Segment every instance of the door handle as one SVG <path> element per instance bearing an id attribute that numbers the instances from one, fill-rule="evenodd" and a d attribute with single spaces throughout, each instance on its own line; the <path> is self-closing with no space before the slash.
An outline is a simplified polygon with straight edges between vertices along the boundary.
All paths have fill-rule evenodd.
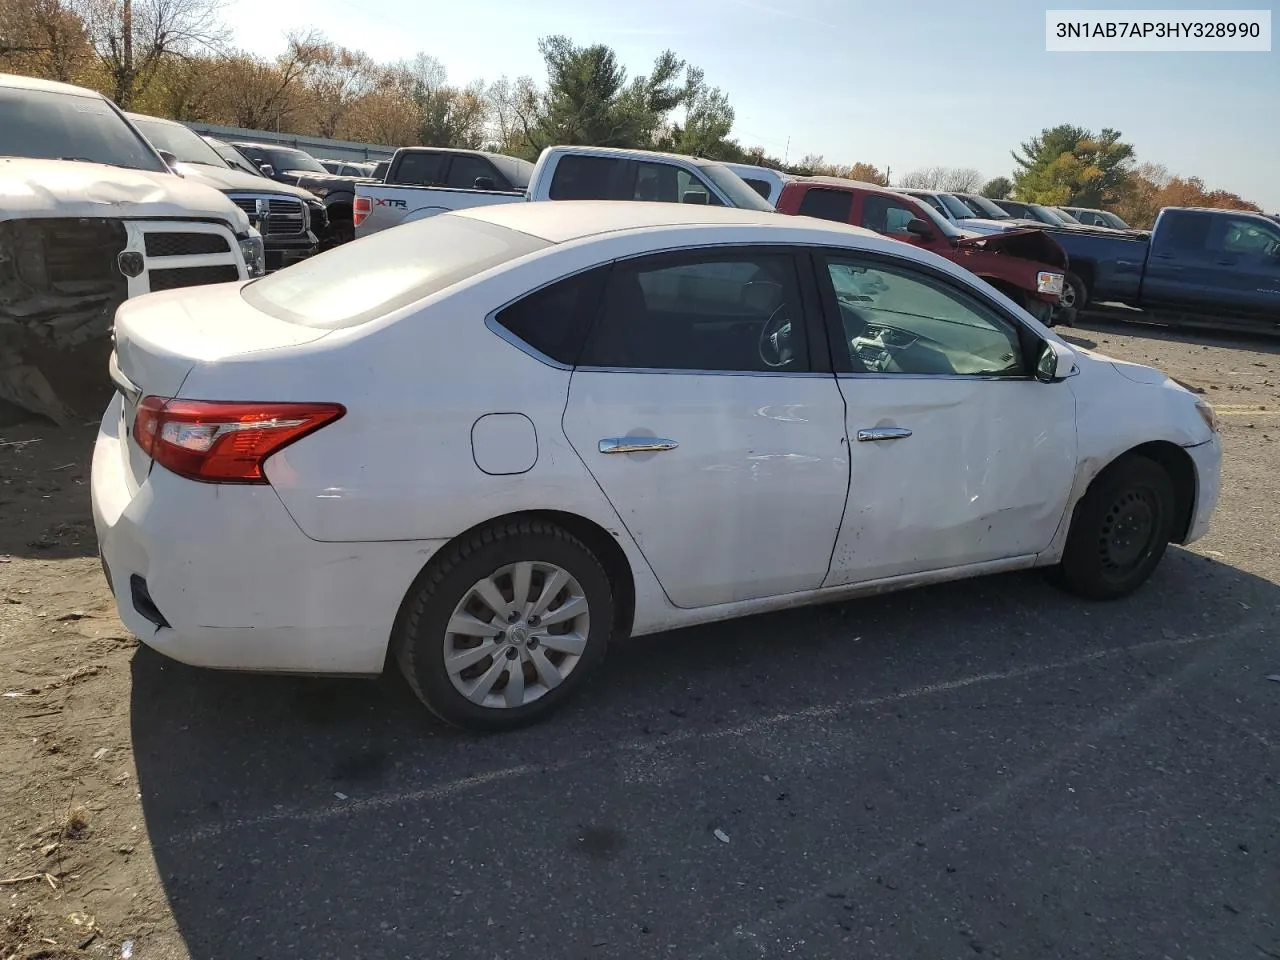
<path id="1" fill-rule="evenodd" d="M 678 447 L 678 443 L 673 440 L 654 437 L 617 437 L 601 439 L 598 446 L 599 453 L 614 454 L 669 451 Z"/>
<path id="2" fill-rule="evenodd" d="M 871 442 L 889 440 L 904 439 L 912 436 L 912 431 L 906 428 L 896 427 L 876 427 L 878 428 L 859 429 L 855 435 L 858 442 Z"/>

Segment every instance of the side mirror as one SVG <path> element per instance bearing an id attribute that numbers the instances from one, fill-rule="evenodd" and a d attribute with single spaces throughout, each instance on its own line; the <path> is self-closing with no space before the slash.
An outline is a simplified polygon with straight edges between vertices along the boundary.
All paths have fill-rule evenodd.
<path id="1" fill-rule="evenodd" d="M 682 203 L 686 204 L 709 205 L 709 197 L 707 193 L 703 191 L 686 191 L 682 197 Z"/>
<path id="2" fill-rule="evenodd" d="M 934 231 L 931 225 L 925 220 L 918 218 L 913 218 L 907 223 L 906 228 L 907 233 L 925 239 L 932 239 L 934 235 Z"/>
<path id="3" fill-rule="evenodd" d="M 1074 353 L 1070 348 L 1055 341 L 1045 341 L 1037 362 L 1035 374 L 1037 380 L 1046 383 L 1056 383 L 1075 375 L 1079 372 Z"/>
<path id="4" fill-rule="evenodd" d="M 273 177 L 275 172 L 273 167 L 269 164 L 259 164 L 259 169 L 263 176 L 270 178 Z"/>
<path id="5" fill-rule="evenodd" d="M 177 156 L 171 152 L 160 148 L 157 152 L 169 168 L 174 168 L 179 162 Z"/>
<path id="6" fill-rule="evenodd" d="M 486 176 L 476 177 L 473 185 L 476 190 L 496 190 L 496 185 L 492 178 Z"/>

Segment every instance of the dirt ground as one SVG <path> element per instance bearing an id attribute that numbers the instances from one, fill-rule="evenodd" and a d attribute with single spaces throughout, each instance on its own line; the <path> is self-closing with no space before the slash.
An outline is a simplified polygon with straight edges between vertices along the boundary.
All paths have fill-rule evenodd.
<path id="1" fill-rule="evenodd" d="M 132 749 L 131 668 L 139 647 L 118 621 L 100 569 L 89 510 L 89 474 L 94 424 L 64 429 L 28 424 L 0 429 L 0 771 L 0 960 L 75 957 L 185 958 L 189 955 L 153 858 Z M 1212 534 L 1192 549 L 1275 583 L 1280 481 L 1280 359 L 1275 341 L 1220 340 L 1148 329 L 1084 324 L 1064 332 L 1081 344 L 1126 359 L 1156 364 L 1215 403 L 1224 423 L 1226 457 L 1224 497 Z"/>

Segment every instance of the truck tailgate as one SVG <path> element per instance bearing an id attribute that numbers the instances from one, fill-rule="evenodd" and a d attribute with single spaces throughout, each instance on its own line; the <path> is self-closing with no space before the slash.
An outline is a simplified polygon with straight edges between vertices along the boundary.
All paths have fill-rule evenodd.
<path id="1" fill-rule="evenodd" d="M 500 203 L 523 202 L 526 196 L 523 192 L 482 190 L 369 183 L 356 185 L 354 213 L 355 228 L 357 238 L 402 224 L 438 214 L 475 207 Z"/>

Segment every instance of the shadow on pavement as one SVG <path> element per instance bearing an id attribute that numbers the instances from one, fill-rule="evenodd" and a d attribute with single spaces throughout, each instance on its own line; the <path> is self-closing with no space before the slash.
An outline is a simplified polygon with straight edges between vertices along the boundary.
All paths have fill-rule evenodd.
<path id="1" fill-rule="evenodd" d="M 1089 956 L 1256 955 L 1255 946 L 1280 951 L 1275 920 L 1280 854 L 1273 818 L 1280 684 L 1265 683 L 1266 629 L 1274 637 L 1277 585 L 1176 548 L 1137 596 L 1112 604 L 1086 604 L 1049 589 L 1035 573 L 1004 576 L 746 619 L 621 643 L 583 694 L 543 725 L 485 738 L 442 728 L 393 677 L 374 682 L 256 677 L 195 670 L 141 649 L 133 661 L 132 734 L 146 823 L 161 878 L 192 957 L 696 957 L 719 942 L 719 957 L 782 955 L 785 937 L 804 939 L 809 957 L 930 955 L 1049 956 L 1068 947 Z"/>

